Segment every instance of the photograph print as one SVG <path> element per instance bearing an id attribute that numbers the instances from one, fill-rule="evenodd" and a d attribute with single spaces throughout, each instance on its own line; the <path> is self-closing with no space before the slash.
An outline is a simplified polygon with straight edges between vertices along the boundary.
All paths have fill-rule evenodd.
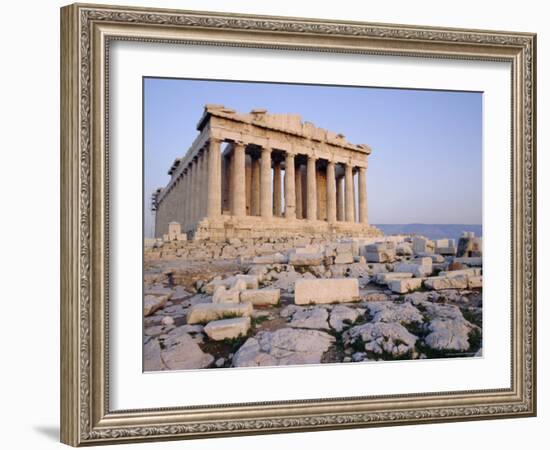
<path id="1" fill-rule="evenodd" d="M 380 364 L 385 361 L 406 360 L 413 364 L 436 358 L 473 358 L 483 356 L 482 245 L 482 121 L 483 93 L 477 92 L 144 77 L 143 82 L 143 371 L 150 372 L 172 370 L 225 369 L 320 364 Z"/>

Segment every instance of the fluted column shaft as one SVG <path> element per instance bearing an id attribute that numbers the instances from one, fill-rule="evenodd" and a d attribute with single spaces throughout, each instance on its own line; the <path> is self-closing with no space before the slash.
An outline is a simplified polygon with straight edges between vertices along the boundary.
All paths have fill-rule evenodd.
<path id="1" fill-rule="evenodd" d="M 285 182 L 284 186 L 285 190 L 285 218 L 290 219 L 296 219 L 296 201 L 295 184 L 294 155 L 287 152 L 285 162 Z"/>
<path id="2" fill-rule="evenodd" d="M 233 208 L 232 213 L 234 216 L 241 217 L 246 215 L 246 189 L 245 166 L 245 146 L 241 143 L 235 143 L 233 149 L 233 164 L 232 171 L 233 181 L 232 186 L 233 190 L 232 195 L 232 202 Z"/>
<path id="3" fill-rule="evenodd" d="M 360 166 L 359 171 L 358 180 L 359 202 L 359 223 L 368 223 L 367 202 L 366 179 L 366 168 Z"/>
<path id="4" fill-rule="evenodd" d="M 354 209 L 355 209 L 353 201 L 354 200 L 353 185 L 353 178 L 352 167 L 350 164 L 346 164 L 345 167 L 345 217 L 346 221 L 351 222 L 355 221 Z"/>
<path id="5" fill-rule="evenodd" d="M 302 211 L 303 199 L 302 180 L 301 167 L 299 164 L 295 169 L 295 216 L 299 219 L 303 219 L 303 209 Z"/>
<path id="6" fill-rule="evenodd" d="M 188 196 L 189 182 L 188 184 L 189 176 L 187 167 L 183 172 L 183 176 L 182 180 L 183 186 L 183 202 L 182 213 L 183 211 L 182 229 L 186 231 L 187 222 L 188 220 Z"/>
<path id="7" fill-rule="evenodd" d="M 196 201 L 195 205 L 196 223 L 200 220 L 201 215 L 202 203 L 202 195 L 203 191 L 202 186 L 204 171 L 204 162 L 201 154 L 197 154 L 197 180 L 195 184 L 196 186 Z"/>
<path id="8" fill-rule="evenodd" d="M 192 174 L 191 183 L 191 195 L 190 207 L 191 209 L 190 214 L 191 228 L 195 224 L 196 218 L 197 201 L 198 191 L 198 161 L 196 157 L 195 157 L 192 164 L 191 169 Z"/>
<path id="9" fill-rule="evenodd" d="M 261 216 L 268 219 L 272 217 L 272 201 L 271 178 L 271 148 L 262 148 L 260 173 L 261 187 L 261 200 L 260 204 Z"/>
<path id="10" fill-rule="evenodd" d="M 280 217 L 282 214 L 282 206 L 281 189 L 282 185 L 281 180 L 281 165 L 280 161 L 274 161 L 273 164 L 273 212 L 274 216 Z"/>
<path id="11" fill-rule="evenodd" d="M 327 221 L 330 223 L 336 222 L 336 200 L 335 165 L 333 161 L 329 161 L 327 167 Z"/>
<path id="12" fill-rule="evenodd" d="M 317 201 L 316 178 L 316 159 L 312 156 L 308 156 L 307 165 L 307 220 L 317 220 Z"/>
<path id="13" fill-rule="evenodd" d="M 260 163 L 259 159 L 253 157 L 251 163 L 251 185 L 252 183 L 251 192 L 251 215 L 258 216 L 260 213 L 260 205 L 261 199 L 260 192 L 261 188 L 260 175 Z"/>
<path id="14" fill-rule="evenodd" d="M 200 201 L 199 220 L 200 220 L 207 216 L 208 210 L 208 155 L 206 151 L 203 151 L 200 156 L 201 162 L 200 195 Z"/>
<path id="15" fill-rule="evenodd" d="M 339 177 L 336 181 L 336 185 L 337 207 L 337 221 L 345 221 L 345 208 L 344 204 L 345 204 L 344 192 L 343 181 L 343 177 Z"/>
<path id="16" fill-rule="evenodd" d="M 217 139 L 211 138 L 209 143 L 208 154 L 208 171 L 207 178 L 208 176 L 207 215 L 210 218 L 218 217 L 221 213 L 221 203 L 222 199 L 221 194 L 221 160 L 220 141 Z"/>

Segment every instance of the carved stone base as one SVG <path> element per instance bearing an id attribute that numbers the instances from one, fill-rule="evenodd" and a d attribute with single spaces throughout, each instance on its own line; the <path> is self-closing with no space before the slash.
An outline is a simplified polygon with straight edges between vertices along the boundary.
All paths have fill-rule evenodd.
<path id="1" fill-rule="evenodd" d="M 206 218 L 198 222 L 197 227 L 188 234 L 194 240 L 203 240 L 224 241 L 231 238 L 274 238 L 293 237 L 297 235 L 304 235 L 316 237 L 328 237 L 332 238 L 349 237 L 362 237 L 383 236 L 382 232 L 375 227 L 367 224 L 350 222 L 338 222 L 330 223 L 321 220 L 291 219 L 276 217 L 267 220 L 259 216 L 248 216 L 239 218 L 229 215 L 223 215 L 214 220 Z"/>

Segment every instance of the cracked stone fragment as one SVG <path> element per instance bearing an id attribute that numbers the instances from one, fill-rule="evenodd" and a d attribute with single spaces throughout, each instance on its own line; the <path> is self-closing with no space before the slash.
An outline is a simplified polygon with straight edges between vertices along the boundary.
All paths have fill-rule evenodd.
<path id="1" fill-rule="evenodd" d="M 157 295 L 145 295 L 143 306 L 144 310 L 144 316 L 148 316 L 154 313 L 165 306 L 168 300 L 169 296 L 165 295 L 161 296 Z"/>
<path id="2" fill-rule="evenodd" d="M 419 310 L 410 303 L 376 302 L 368 305 L 369 312 L 372 317 L 372 322 L 384 322 L 388 323 L 397 322 L 403 324 L 409 324 L 415 322 L 422 323 L 424 319 Z"/>
<path id="3" fill-rule="evenodd" d="M 411 334 L 408 330 L 398 323 L 391 323 L 378 322 L 374 323 L 368 323 L 353 327 L 344 333 L 344 342 L 349 345 L 359 342 L 363 344 L 365 351 L 381 355 L 390 355 L 394 357 L 406 356 L 408 354 L 413 354 L 417 337 Z"/>
<path id="4" fill-rule="evenodd" d="M 283 328 L 273 332 L 263 331 L 246 341 L 235 354 L 232 361 L 233 367 L 270 366 L 300 364 L 319 364 L 323 355 L 335 341 L 335 338 L 322 331 L 301 329 Z"/>
<path id="5" fill-rule="evenodd" d="M 323 329 L 328 330 L 329 326 L 327 322 L 329 314 L 326 309 L 322 308 L 313 308 L 311 309 L 304 309 L 300 311 L 296 311 L 292 316 L 292 320 L 289 324 L 290 327 L 297 328 L 319 329 Z"/>
<path id="6" fill-rule="evenodd" d="M 164 350 L 161 351 L 161 357 L 164 364 L 169 370 L 198 369 L 208 367 L 214 361 L 214 357 L 210 354 L 204 353 L 194 339 L 188 333 L 181 333 L 174 336 L 169 336 L 164 341 Z"/>
<path id="7" fill-rule="evenodd" d="M 209 322 L 204 328 L 204 331 L 210 339 L 215 340 L 233 339 L 242 336 L 246 336 L 251 326 L 251 321 L 250 317 L 240 317 L 238 318 L 218 320 Z"/>
<path id="8" fill-rule="evenodd" d="M 466 320 L 458 307 L 454 305 L 443 305 L 427 302 L 423 304 L 426 310 L 425 313 L 430 319 L 427 328 L 430 332 L 424 339 L 427 346 L 433 349 L 440 350 L 446 350 L 465 351 L 469 350 L 471 344 L 469 340 L 471 332 L 479 330 L 479 328 Z"/>
<path id="9" fill-rule="evenodd" d="M 330 325 L 335 331 L 340 332 L 344 330 L 344 328 L 348 327 L 355 322 L 362 313 L 364 313 L 364 309 L 351 308 L 347 306 L 341 305 L 337 305 L 332 308 L 329 321 Z"/>
<path id="10" fill-rule="evenodd" d="M 161 358 L 161 349 L 158 340 L 153 338 L 148 341 L 144 346 L 143 352 L 143 357 L 144 371 L 155 371 L 164 370 L 165 368 Z"/>

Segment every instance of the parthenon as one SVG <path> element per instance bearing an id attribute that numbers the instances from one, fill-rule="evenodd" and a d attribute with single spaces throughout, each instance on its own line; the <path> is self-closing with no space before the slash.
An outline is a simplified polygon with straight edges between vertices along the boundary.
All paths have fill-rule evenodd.
<path id="1" fill-rule="evenodd" d="M 168 223 L 177 222 L 190 239 L 224 240 L 230 238 L 281 237 L 302 234 L 337 236 L 373 236 L 381 233 L 368 222 L 366 172 L 371 151 L 370 146 L 352 144 L 342 135 L 317 127 L 313 123 L 303 121 L 299 115 L 287 114 L 270 114 L 264 109 L 255 109 L 248 113 L 242 114 L 222 105 L 207 104 L 197 126 L 199 134 L 183 157 L 175 160 L 168 173 L 172 177 L 166 186 L 155 191 L 152 200 L 152 208 L 155 212 L 155 236 L 161 237 L 168 232 Z"/>

